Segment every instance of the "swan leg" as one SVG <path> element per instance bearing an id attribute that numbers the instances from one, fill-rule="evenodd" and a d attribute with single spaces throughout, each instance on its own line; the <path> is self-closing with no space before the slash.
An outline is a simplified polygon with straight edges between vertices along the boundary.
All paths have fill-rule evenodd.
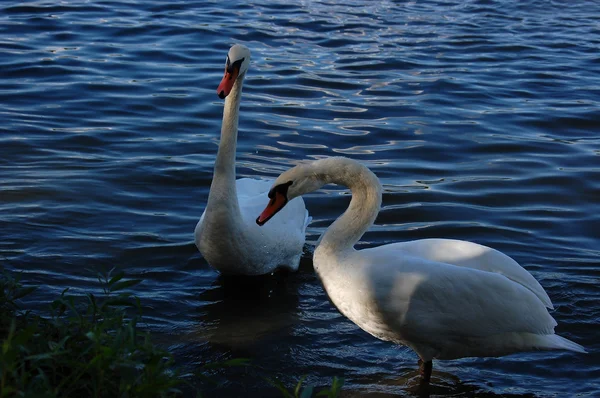
<path id="1" fill-rule="evenodd" d="M 419 359 L 418 363 L 419 365 L 419 369 L 421 377 L 423 383 L 429 383 L 431 377 L 433 365 L 431 360 L 426 362 Z"/>

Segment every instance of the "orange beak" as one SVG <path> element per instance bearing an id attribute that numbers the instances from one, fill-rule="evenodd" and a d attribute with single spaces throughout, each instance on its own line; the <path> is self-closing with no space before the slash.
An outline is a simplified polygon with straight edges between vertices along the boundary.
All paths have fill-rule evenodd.
<path id="1" fill-rule="evenodd" d="M 239 68 L 232 68 L 230 69 L 226 69 L 224 76 L 219 85 L 217 89 L 217 93 L 220 98 L 223 99 L 229 95 L 238 76 Z"/>
<path id="2" fill-rule="evenodd" d="M 259 226 L 263 225 L 269 220 L 287 204 L 287 197 L 283 194 L 275 191 L 273 196 L 267 206 L 256 220 L 256 222 Z"/>

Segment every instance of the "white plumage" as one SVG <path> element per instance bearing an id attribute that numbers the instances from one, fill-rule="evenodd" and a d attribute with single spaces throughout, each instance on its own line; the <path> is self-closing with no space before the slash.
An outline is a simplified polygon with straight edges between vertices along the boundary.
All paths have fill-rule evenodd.
<path id="1" fill-rule="evenodd" d="M 297 166 L 283 173 L 274 183 L 273 193 L 291 199 L 315 190 L 330 182 L 347 186 L 352 190 L 352 199 L 348 208 L 325 232 L 314 254 L 314 266 L 329 297 L 339 311 L 361 328 L 376 337 L 411 347 L 430 368 L 422 370 L 425 380 L 429 379 L 432 359 L 452 359 L 464 357 L 500 356 L 522 351 L 563 349 L 585 353 L 583 347 L 553 333 L 556 323 L 545 307 L 553 308 L 549 297 L 534 277 L 511 258 L 496 250 L 471 242 L 447 239 L 427 239 L 390 244 L 356 251 L 353 246 L 373 223 L 380 209 L 382 189 L 378 179 L 369 169 L 357 162 L 343 157 L 335 157 Z M 270 203 L 256 222 L 264 223 L 281 208 Z"/>
<path id="2" fill-rule="evenodd" d="M 305 238 L 306 227 L 310 221 L 302 197 L 289 202 L 289 208 L 267 228 L 259 228 L 254 221 L 255 216 L 268 198 L 267 194 L 272 181 L 243 178 L 236 181 L 235 164 L 239 110 L 243 81 L 250 62 L 250 51 L 243 45 L 234 45 L 228 53 L 225 74 L 217 90 L 218 95 L 225 100 L 221 137 L 207 205 L 195 229 L 195 241 L 198 248 L 209 264 L 224 274 L 249 275 L 260 275 L 270 273 L 281 267 L 294 270 L 298 268 Z"/>

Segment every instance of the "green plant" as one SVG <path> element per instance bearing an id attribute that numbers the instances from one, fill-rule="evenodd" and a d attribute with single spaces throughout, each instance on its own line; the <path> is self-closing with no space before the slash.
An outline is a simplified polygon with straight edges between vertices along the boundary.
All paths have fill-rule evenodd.
<path id="1" fill-rule="evenodd" d="M 36 290 L 36 287 L 23 287 L 19 281 L 3 270 L 0 270 L 0 315 L 0 335 L 5 335 L 8 331 L 12 320 L 19 309 L 17 301 Z"/>
<path id="2" fill-rule="evenodd" d="M 99 298 L 90 292 L 83 297 L 70 295 L 67 288 L 51 305 L 51 316 L 46 318 L 20 311 L 15 301 L 32 292 L 33 288 L 26 288 L 5 272 L 0 277 L 0 306 L 3 322 L 0 336 L 3 340 L 0 355 L 0 397 L 24 396 L 59 397 L 175 396 L 180 393 L 177 387 L 181 382 L 177 372 L 172 370 L 173 360 L 169 353 L 153 345 L 148 334 L 139 332 L 137 325 L 140 319 L 141 309 L 139 300 L 123 290 L 142 282 L 137 279 L 125 280 L 123 272 L 112 275 L 112 271 L 97 276 L 104 292 Z"/>
<path id="3" fill-rule="evenodd" d="M 25 397 L 177 397 L 183 395 L 179 389 L 186 382 L 175 366 L 172 354 L 153 345 L 149 334 L 140 331 L 141 307 L 140 300 L 125 290 L 141 283 L 140 279 L 127 279 L 122 271 L 113 275 L 114 270 L 98 274 L 101 294 L 70 295 L 67 288 L 51 303 L 49 316 L 36 315 L 20 309 L 18 301 L 37 289 L 31 286 L 23 286 L 19 279 L 0 269 L 0 392 L 0 398 Z M 209 375 L 213 370 L 250 365 L 248 359 L 239 358 L 205 364 L 193 376 L 205 381 L 216 383 Z M 286 398 L 304 398 L 313 397 L 314 386 L 303 386 L 304 376 L 291 392 L 277 379 L 267 379 Z M 335 377 L 331 386 L 316 393 L 317 397 L 338 397 L 344 380 Z"/>
<path id="4" fill-rule="evenodd" d="M 308 398 L 313 397 L 315 386 L 302 386 L 306 376 L 302 376 L 296 385 L 293 391 L 289 391 L 282 382 L 276 379 L 267 379 L 272 386 L 276 387 L 281 392 L 283 397 L 288 398 Z M 316 393 L 315 397 L 323 397 L 334 398 L 338 397 L 344 382 L 343 378 L 334 377 L 330 388 L 323 389 Z"/>

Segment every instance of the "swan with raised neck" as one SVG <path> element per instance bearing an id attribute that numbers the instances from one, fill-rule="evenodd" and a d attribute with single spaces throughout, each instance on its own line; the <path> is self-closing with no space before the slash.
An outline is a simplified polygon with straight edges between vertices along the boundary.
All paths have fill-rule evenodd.
<path id="1" fill-rule="evenodd" d="M 195 229 L 195 243 L 202 255 L 210 265 L 225 274 L 248 275 L 259 275 L 271 273 L 278 268 L 293 270 L 298 268 L 305 238 L 306 226 L 310 220 L 302 199 L 292 201 L 290 211 L 285 216 L 279 217 L 269 230 L 260 229 L 253 221 L 253 215 L 260 203 L 267 194 L 272 180 L 259 180 L 244 178 L 236 180 L 236 150 L 238 133 L 239 113 L 243 85 L 250 63 L 250 49 L 237 43 L 229 50 L 226 62 L 224 75 L 217 89 L 218 96 L 225 99 L 220 140 L 214 167 L 213 177 L 206 207 Z"/>

